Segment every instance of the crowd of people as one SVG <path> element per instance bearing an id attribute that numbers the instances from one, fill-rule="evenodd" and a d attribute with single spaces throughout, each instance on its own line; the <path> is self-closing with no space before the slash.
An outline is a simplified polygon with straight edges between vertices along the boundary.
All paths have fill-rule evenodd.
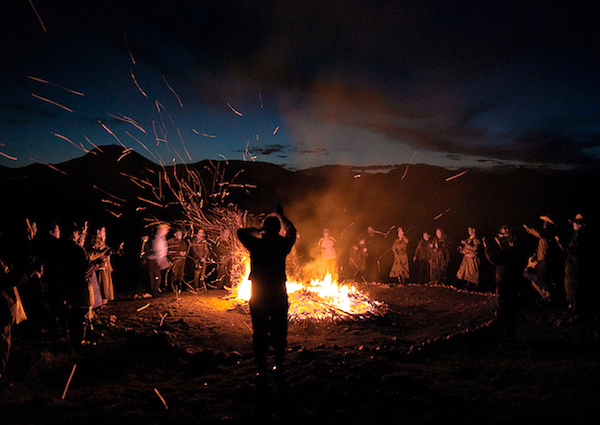
<path id="1" fill-rule="evenodd" d="M 2 336 L 0 344 L 0 374 L 3 369 L 10 349 L 12 324 L 27 320 L 28 332 L 39 332 L 42 328 L 50 326 L 63 330 L 72 345 L 77 346 L 90 341 L 95 335 L 92 324 L 95 312 L 115 298 L 112 271 L 111 256 L 122 254 L 123 244 L 114 249 L 107 244 L 106 226 L 98 226 L 94 234 L 90 236 L 87 221 L 82 225 L 72 224 L 65 229 L 53 222 L 47 232 L 40 232 L 36 222 L 27 220 L 26 233 L 21 240 L 13 243 L 9 250 L 3 246 L 2 271 L 0 275 L 0 309 Z"/>
<path id="2" fill-rule="evenodd" d="M 369 226 L 349 249 L 347 264 L 340 264 L 339 246 L 329 229 L 323 229 L 323 235 L 317 243 L 324 270 L 361 282 L 381 281 L 380 259 L 390 251 L 394 257 L 387 275 L 391 282 L 447 285 L 450 280 L 463 283 L 466 288 L 480 290 L 480 263 L 484 257 L 495 270 L 495 285 L 498 302 L 498 319 L 509 339 L 515 336 L 516 301 L 524 281 L 529 281 L 541 299 L 565 305 L 568 314 L 577 314 L 591 285 L 590 274 L 593 264 L 590 236 L 582 214 L 571 219 L 570 240 L 561 240 L 557 225 L 547 216 L 540 216 L 542 226 L 538 229 L 524 225 L 521 232 L 537 240 L 536 250 L 523 257 L 517 229 L 503 225 L 494 237 L 479 238 L 474 227 L 468 227 L 466 236 L 456 248 L 463 259 L 452 277 L 449 268 L 453 243 L 441 227 L 432 234 L 425 230 L 409 258 L 410 241 L 402 227 L 396 228 L 396 238 L 387 252 L 382 246 L 382 234 Z M 86 343 L 94 336 L 92 321 L 95 311 L 115 299 L 111 256 L 123 254 L 123 243 L 115 248 L 108 245 L 106 226 L 98 226 L 90 236 L 87 222 L 82 225 L 73 224 L 64 231 L 56 222 L 45 232 L 38 232 L 37 223 L 27 221 L 26 233 L 11 263 L 2 257 L 0 282 L 0 373 L 4 366 L 9 348 L 11 325 L 28 319 L 28 326 L 34 329 L 44 320 L 63 328 L 70 342 L 75 345 Z M 223 287 L 226 272 L 217 265 L 203 229 L 187 232 L 166 223 L 158 223 L 149 236 L 142 237 L 140 256 L 141 280 L 144 297 L 156 297 L 165 292 Z M 253 245 L 257 230 L 240 230 L 237 238 L 254 254 L 254 276 L 259 255 Z M 294 242 L 286 238 L 285 258 L 293 250 L 296 234 L 294 230 Z M 281 213 L 278 217 L 282 227 L 293 228 Z M 291 263 L 290 255 L 287 259 L 288 276 Z M 268 233 L 268 226 L 260 231 Z"/>
<path id="3" fill-rule="evenodd" d="M 425 230 L 416 245 L 411 263 L 408 253 L 409 241 L 402 227 L 397 227 L 397 237 L 389 250 L 394 256 L 388 275 L 392 282 L 443 285 L 451 284 L 470 290 L 484 290 L 481 281 L 481 262 L 483 257 L 494 270 L 494 285 L 497 297 L 497 318 L 507 339 L 515 338 L 517 296 L 532 287 L 540 302 L 550 302 L 562 308 L 572 317 L 576 317 L 591 294 L 595 293 L 592 280 L 594 268 L 592 237 L 581 214 L 577 214 L 570 222 L 570 235 L 564 240 L 559 237 L 559 227 L 547 216 L 540 216 L 540 229 L 523 225 L 522 229 L 503 225 L 494 236 L 481 238 L 477 234 L 475 227 L 468 227 L 466 236 L 456 248 L 462 257 L 458 268 L 454 274 L 449 269 L 453 243 L 441 227 L 436 229 L 433 235 Z M 377 232 L 369 226 L 366 231 L 350 249 L 347 266 L 338 264 L 338 270 L 346 272 L 346 276 L 360 282 L 381 282 L 383 274 L 378 261 L 382 258 L 381 237 L 377 240 Z M 323 261 L 331 261 L 331 250 L 326 247 L 338 245 L 325 228 L 324 236 L 319 242 Z M 525 246 L 530 245 L 528 237 L 538 239 L 533 252 L 524 251 Z M 333 240 L 333 244 L 327 242 Z"/>

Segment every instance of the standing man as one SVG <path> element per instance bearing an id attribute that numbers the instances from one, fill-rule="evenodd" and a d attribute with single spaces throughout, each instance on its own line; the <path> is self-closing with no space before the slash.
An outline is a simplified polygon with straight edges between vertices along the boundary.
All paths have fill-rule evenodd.
<path id="1" fill-rule="evenodd" d="M 205 280 L 207 259 L 208 255 L 208 244 L 205 238 L 204 231 L 203 229 L 198 229 L 191 243 L 190 252 L 194 262 L 194 274 L 193 285 L 195 290 L 199 289 L 199 282 L 201 281 L 203 287 L 206 291 L 207 287 Z"/>
<path id="2" fill-rule="evenodd" d="M 168 257 L 172 265 L 171 274 L 172 284 L 175 291 L 178 292 L 181 288 L 184 281 L 185 265 L 186 258 L 188 251 L 188 245 L 183 239 L 183 234 L 181 229 L 176 229 L 174 233 L 174 237 L 168 240 Z"/>
<path id="3" fill-rule="evenodd" d="M 327 272 L 333 275 L 337 275 L 337 257 L 336 250 L 337 242 L 334 238 L 330 236 L 330 231 L 326 227 L 323 231 L 323 237 L 318 241 L 318 245 L 323 263 Z"/>
<path id="4" fill-rule="evenodd" d="M 250 252 L 251 270 L 249 277 L 252 283 L 252 293 L 249 304 L 252 318 L 253 330 L 254 353 L 258 371 L 258 383 L 262 388 L 266 387 L 267 354 L 270 339 L 274 351 L 276 378 L 281 381 L 283 377 L 284 356 L 287 343 L 287 323 L 288 301 L 286 287 L 286 257 L 290 252 L 296 240 L 296 230 L 292 223 L 285 217 L 282 206 L 278 204 L 276 208 L 276 213 L 268 215 L 265 219 L 261 228 L 238 228 L 237 235 L 240 241 Z M 283 225 L 285 236 L 279 235 Z"/>

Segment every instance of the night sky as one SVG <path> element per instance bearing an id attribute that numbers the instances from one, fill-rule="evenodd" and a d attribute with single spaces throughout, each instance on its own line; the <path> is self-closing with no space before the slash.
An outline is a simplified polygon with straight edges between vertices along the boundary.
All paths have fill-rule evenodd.
<path id="1" fill-rule="evenodd" d="M 80 156 L 95 146 L 115 144 L 130 148 L 154 161 L 166 164 L 224 158 L 264 161 L 299 169 L 334 163 L 377 168 L 411 162 L 455 168 L 512 164 L 559 167 L 596 164 L 600 156 L 600 20 L 594 2 L 502 1 L 394 1 L 334 0 L 272 1 L 226 0 L 102 1 L 11 0 L 0 2 L 1 65 L 0 70 L 0 166 L 19 167 L 35 162 L 56 163 Z"/>

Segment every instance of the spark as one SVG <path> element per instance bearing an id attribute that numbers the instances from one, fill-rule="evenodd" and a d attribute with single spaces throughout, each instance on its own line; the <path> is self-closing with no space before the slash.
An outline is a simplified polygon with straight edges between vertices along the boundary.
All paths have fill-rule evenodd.
<path id="1" fill-rule="evenodd" d="M 131 124 L 141 131 L 145 134 L 146 134 L 146 130 L 134 120 L 121 114 L 121 117 L 116 116 L 111 114 L 106 114 L 109 116 L 118 120 Z"/>
<path id="2" fill-rule="evenodd" d="M 216 135 L 212 135 L 205 133 L 201 133 L 194 129 L 192 129 L 192 131 L 199 135 L 201 135 L 205 137 L 214 138 L 218 137 Z"/>
<path id="3" fill-rule="evenodd" d="M 177 98 L 178 102 L 179 103 L 182 108 L 183 106 L 183 105 L 180 98 L 173 88 L 170 86 L 166 79 L 164 75 L 162 75 L 163 79 L 165 83 L 169 89 L 175 96 Z"/>
<path id="4" fill-rule="evenodd" d="M 148 96 L 142 89 L 138 83 L 132 69 L 130 69 L 130 73 L 135 85 L 142 94 L 144 97 L 149 98 Z"/>
<path id="5" fill-rule="evenodd" d="M 0 155 L 6 158 L 11 160 L 15 160 L 16 162 L 17 158 L 15 157 L 9 156 L 8 154 L 1 152 L 0 151 Z"/>
<path id="6" fill-rule="evenodd" d="M 34 162 L 46 165 L 47 166 L 55 171 L 59 172 L 65 175 L 67 175 L 69 174 L 64 171 L 63 171 L 56 167 L 48 163 L 43 162 L 35 160 L 35 159 L 30 157 L 29 159 L 33 162 Z"/>
<path id="7" fill-rule="evenodd" d="M 436 220 L 451 210 L 451 208 L 448 208 L 448 209 L 436 216 L 433 220 L 434 221 Z"/>
<path id="8" fill-rule="evenodd" d="M 150 303 L 147 304 L 137 309 L 136 311 L 139 312 L 149 307 L 150 305 Z"/>
<path id="9" fill-rule="evenodd" d="M 150 155 L 156 159 L 157 159 L 156 157 L 143 143 L 128 132 L 126 130 L 126 134 L 138 142 Z"/>
<path id="10" fill-rule="evenodd" d="M 26 77 L 32 80 L 47 84 L 61 89 L 66 91 L 80 96 L 84 96 L 84 93 L 73 90 L 53 83 L 43 79 L 29 75 Z"/>
<path id="11" fill-rule="evenodd" d="M 140 201 L 146 202 L 153 205 L 163 208 L 163 205 L 160 204 L 144 198 L 138 196 L 137 199 L 142 200 Z"/>
<path id="12" fill-rule="evenodd" d="M 448 178 L 446 178 L 446 181 L 449 181 L 459 177 L 467 173 L 467 170 L 464 171 L 458 174 Z"/>
<path id="13" fill-rule="evenodd" d="M 240 116 L 242 116 L 244 115 L 232 107 L 228 102 L 227 105 L 235 114 L 236 114 Z"/>
<path id="14" fill-rule="evenodd" d="M 404 173 L 401 179 L 402 180 L 404 179 L 408 171 L 409 166 L 412 162 L 417 153 L 417 151 L 415 151 L 409 162 L 406 166 L 405 172 Z"/>
<path id="15" fill-rule="evenodd" d="M 273 132 L 272 134 L 275 135 L 278 131 L 280 127 L 281 126 L 277 126 Z"/>
<path id="16" fill-rule="evenodd" d="M 155 105 L 157 109 L 159 116 L 161 120 L 162 127 L 166 130 L 166 128 L 161 111 L 161 107 L 163 110 L 165 109 L 161 103 L 156 99 L 155 101 Z"/>
<path id="17" fill-rule="evenodd" d="M 354 222 L 353 222 L 345 228 L 341 233 L 342 236 L 350 227 L 354 225 Z"/>
<path id="18" fill-rule="evenodd" d="M 154 388 L 155 393 L 156 393 L 161 400 L 166 409 L 168 410 L 168 408 L 167 404 L 165 400 L 161 395 L 158 390 L 159 389 Z"/>
<path id="19" fill-rule="evenodd" d="M 101 199 L 101 202 L 105 203 L 109 203 L 116 206 L 122 207 L 122 205 L 113 201 L 105 199 Z"/>
<path id="20" fill-rule="evenodd" d="M 77 148 L 82 150 L 87 153 L 87 151 L 82 147 L 76 144 L 68 138 L 67 137 L 57 133 L 51 133 L 51 134 L 68 142 Z"/>
<path id="21" fill-rule="evenodd" d="M 126 42 L 127 48 L 129 54 L 133 64 L 135 65 L 136 63 L 135 59 L 130 49 L 130 48 L 126 34 L 124 37 Z"/>
<path id="22" fill-rule="evenodd" d="M 74 364 L 71 373 L 69 377 L 62 395 L 62 399 L 64 400 L 74 374 L 76 369 L 76 364 Z"/>
<path id="23" fill-rule="evenodd" d="M 33 0 L 29 0 L 29 4 L 30 4 L 37 18 L 41 25 L 44 32 L 47 32 L 47 30 L 39 14 L 32 1 Z"/>
<path id="24" fill-rule="evenodd" d="M 117 218 L 121 218 L 119 217 L 123 214 L 122 213 L 118 213 L 118 214 L 110 210 L 106 209 L 105 211 L 106 211 L 110 213 L 116 217 Z"/>
<path id="25" fill-rule="evenodd" d="M 227 165 L 228 165 L 228 161 L 226 157 L 222 154 L 219 154 L 219 156 L 223 158 L 225 160 L 226 164 Z"/>
<path id="26" fill-rule="evenodd" d="M 84 135 L 84 138 L 96 149 L 102 153 L 103 152 L 101 148 L 98 147 L 98 146 L 91 142 L 91 141 L 88 137 Z"/>
<path id="27" fill-rule="evenodd" d="M 183 139 L 179 128 L 176 128 L 178 134 L 181 142 L 188 158 L 191 162 L 192 160 L 192 159 L 185 144 Z"/>
<path id="28" fill-rule="evenodd" d="M 133 151 L 133 148 L 126 148 L 121 155 L 117 160 L 118 163 L 122 158 L 123 158 L 129 154 Z"/>
<path id="29" fill-rule="evenodd" d="M 357 174 L 352 177 L 355 179 L 360 178 L 363 176 L 361 174 Z"/>
<path id="30" fill-rule="evenodd" d="M 114 133 L 103 123 L 100 120 L 98 121 L 105 130 L 114 137 L 123 148 L 127 149 L 126 147 Z"/>
<path id="31" fill-rule="evenodd" d="M 92 185 L 92 187 L 100 191 L 106 195 L 108 196 L 124 203 L 127 203 L 127 199 L 123 199 L 111 194 L 95 185 Z"/>
<path id="32" fill-rule="evenodd" d="M 36 93 L 31 93 L 32 96 L 38 99 L 49 103 L 59 107 L 69 112 L 73 112 L 73 110 L 69 108 L 51 100 L 35 94 Z"/>
<path id="33" fill-rule="evenodd" d="M 162 327 L 165 319 L 169 313 L 167 313 L 169 312 L 165 313 L 161 316 L 161 320 L 159 326 L 160 327 Z"/>

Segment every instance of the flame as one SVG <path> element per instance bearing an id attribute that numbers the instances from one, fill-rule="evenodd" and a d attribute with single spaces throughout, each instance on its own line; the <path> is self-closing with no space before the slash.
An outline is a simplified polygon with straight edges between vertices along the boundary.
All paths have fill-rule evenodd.
<path id="1" fill-rule="evenodd" d="M 378 314 L 382 307 L 382 303 L 372 300 L 353 286 L 346 283 L 342 284 L 337 281 L 337 276 L 327 272 L 323 278 L 313 279 L 308 283 L 293 281 L 286 281 L 286 287 L 290 304 L 289 315 L 291 319 L 301 320 L 305 319 L 330 320 L 337 318 L 348 318 L 371 314 Z M 245 255 L 242 261 L 243 276 L 238 283 L 232 288 L 229 298 L 238 304 L 244 304 L 250 300 L 252 283 L 248 278 L 250 271 L 249 258 Z"/>

